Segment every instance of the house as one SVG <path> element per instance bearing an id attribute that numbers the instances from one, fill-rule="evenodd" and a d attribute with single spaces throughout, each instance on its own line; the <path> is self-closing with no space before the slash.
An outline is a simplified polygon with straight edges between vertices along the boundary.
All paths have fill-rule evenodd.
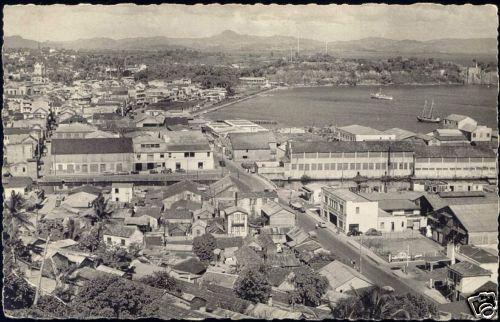
<path id="1" fill-rule="evenodd" d="M 392 128 L 382 132 L 385 134 L 394 135 L 396 135 L 395 136 L 394 140 L 398 141 L 411 140 L 418 140 L 416 133 L 399 128 Z"/>
<path id="2" fill-rule="evenodd" d="M 110 172 L 114 172 L 131 171 L 133 148 L 131 138 L 98 138 L 96 139 L 53 139 L 51 145 L 51 156 L 52 170 L 56 175 L 61 174 L 102 174 Z"/>
<path id="3" fill-rule="evenodd" d="M 278 196 L 276 191 L 264 190 L 266 191 L 261 191 L 239 192 L 237 195 L 237 206 L 245 209 L 251 218 L 260 217 L 262 207 L 266 204 L 271 201 L 278 202 Z"/>
<path id="4" fill-rule="evenodd" d="M 206 220 L 198 219 L 194 221 L 191 227 L 192 235 L 192 237 L 198 237 L 204 235 L 208 226 L 208 222 Z"/>
<path id="5" fill-rule="evenodd" d="M 498 225 L 494 224 L 498 219 L 498 203 L 492 204 L 472 204 L 452 205 L 446 206 L 433 212 L 428 216 L 428 220 L 432 233 L 432 238 L 444 246 L 450 242 L 466 245 L 496 245 L 498 241 Z"/>
<path id="6" fill-rule="evenodd" d="M 204 264 L 199 260 L 193 257 L 191 257 L 173 266 L 172 269 L 174 272 L 178 274 L 178 278 L 189 281 L 200 278 L 205 272 L 207 268 L 205 264 Z"/>
<path id="7" fill-rule="evenodd" d="M 103 239 L 107 246 L 117 246 L 124 247 L 128 248 L 134 244 L 138 244 L 142 246 L 144 234 L 136 227 L 117 225 L 106 225 L 103 234 Z"/>
<path id="8" fill-rule="evenodd" d="M 335 136 L 338 141 L 370 141 L 395 140 L 396 136 L 393 134 L 386 133 L 375 129 L 359 125 L 351 125 L 347 126 L 336 128 Z"/>
<path id="9" fill-rule="evenodd" d="M 124 225 L 129 226 L 136 226 L 141 232 L 145 233 L 158 228 L 158 223 L 157 219 L 151 216 L 143 215 L 139 216 L 132 216 L 124 218 Z"/>
<path id="10" fill-rule="evenodd" d="M 311 183 L 300 187 L 303 192 L 303 196 L 309 203 L 313 205 L 317 205 L 321 204 L 322 198 L 322 187 L 325 185 L 321 183 Z"/>
<path id="11" fill-rule="evenodd" d="M 35 156 L 35 154 L 37 143 L 36 139 L 30 136 L 28 136 L 20 142 L 4 145 L 4 152 L 5 152 L 4 156 L 8 163 L 17 163 L 26 162 L 32 160 Z"/>
<path id="12" fill-rule="evenodd" d="M 237 264 L 241 269 L 247 267 L 258 267 L 259 265 L 264 263 L 264 261 L 258 253 L 248 246 L 244 246 L 240 247 L 234 254 L 237 262 Z"/>
<path id="13" fill-rule="evenodd" d="M 261 212 L 262 216 L 266 219 L 266 225 L 271 227 L 282 228 L 295 227 L 296 223 L 296 215 L 294 211 L 289 208 L 282 205 L 274 201 L 270 201 L 261 208 Z"/>
<path id="14" fill-rule="evenodd" d="M 218 201 L 220 200 L 230 200 L 232 201 L 237 200 L 237 195 L 243 192 L 250 192 L 251 188 L 238 179 L 235 175 L 230 174 L 215 182 L 208 187 L 207 191 L 211 199 Z"/>
<path id="15" fill-rule="evenodd" d="M 64 198 L 62 205 L 66 205 L 67 207 L 74 208 L 84 209 L 85 208 L 91 208 L 93 207 L 93 203 L 95 202 L 99 195 L 97 195 L 93 193 L 85 191 L 75 191 L 70 194 Z"/>
<path id="16" fill-rule="evenodd" d="M 460 129 L 467 139 L 471 142 L 488 142 L 492 140 L 492 129 L 483 125 L 474 127 L 475 126 L 467 124 Z"/>
<path id="17" fill-rule="evenodd" d="M 451 114 L 443 118 L 443 124 L 449 128 L 453 128 L 460 129 L 467 125 L 470 125 L 477 126 L 477 121 L 467 116 L 458 114 Z"/>
<path id="18" fill-rule="evenodd" d="M 207 192 L 206 186 L 193 182 L 194 181 L 184 180 L 176 183 L 168 187 L 163 193 L 162 198 L 163 196 L 162 202 L 165 209 L 170 209 L 175 202 L 182 200 L 186 200 L 195 202 L 203 205 L 203 200 L 208 197 Z"/>
<path id="19" fill-rule="evenodd" d="M 215 212 L 216 212 L 214 207 L 208 203 L 203 203 L 201 208 L 193 210 L 193 217 L 195 220 L 200 219 L 205 220 L 215 218 Z"/>
<path id="20" fill-rule="evenodd" d="M 181 223 L 189 224 L 192 223 L 193 219 L 193 215 L 192 214 L 189 210 L 185 209 L 167 209 L 163 215 L 162 217 L 162 221 L 168 223 L 172 223 L 170 224 L 176 223 L 180 224 Z"/>
<path id="21" fill-rule="evenodd" d="M 498 254 L 495 250 L 491 252 L 477 246 L 473 245 L 460 245 L 460 244 L 456 246 L 457 249 L 455 255 L 457 260 L 463 261 L 467 261 L 474 264 L 479 266 L 484 269 L 488 270 L 492 272 L 491 281 L 496 282 L 498 278 L 498 270 L 499 266 L 498 259 Z"/>
<path id="22" fill-rule="evenodd" d="M 378 230 L 387 232 L 398 231 L 404 231 L 408 229 L 420 230 L 419 229 L 427 226 L 427 220 L 425 215 L 421 214 L 420 206 L 417 203 L 422 194 L 418 192 L 400 192 L 378 193 L 358 193 L 369 200 L 378 202 L 379 211 Z"/>
<path id="23" fill-rule="evenodd" d="M 135 186 L 131 183 L 116 183 L 116 182 L 112 184 L 111 191 L 111 200 L 118 202 L 123 202 L 127 203 L 131 202 L 133 195 L 133 186 Z"/>
<path id="24" fill-rule="evenodd" d="M 59 125 L 53 133 L 53 139 L 80 139 L 85 138 L 92 133 L 98 130 L 96 127 L 88 124 L 78 123 L 63 124 L 59 124 Z"/>
<path id="25" fill-rule="evenodd" d="M 275 159 L 276 151 L 276 139 L 271 132 L 258 132 L 254 133 L 232 133 L 228 134 L 228 150 L 229 158 L 237 162 L 246 161 L 266 161 Z"/>
<path id="26" fill-rule="evenodd" d="M 140 114 L 142 115 L 137 115 L 135 118 L 136 127 L 160 127 L 164 126 L 165 118 L 165 116 L 161 115 L 153 116 L 149 114 Z"/>
<path id="27" fill-rule="evenodd" d="M 249 229 L 248 228 L 248 213 L 244 209 L 235 206 L 224 209 L 225 218 L 227 223 L 227 232 L 229 236 L 236 236 L 247 237 Z"/>
<path id="28" fill-rule="evenodd" d="M 446 281 L 446 285 L 451 293 L 451 297 L 452 301 L 458 301 L 464 299 L 473 294 L 480 285 L 490 282 L 492 273 L 491 271 L 484 269 L 477 265 L 466 261 L 464 261 L 448 266 L 448 273 Z"/>
<path id="29" fill-rule="evenodd" d="M 352 268 L 344 264 L 336 260 L 325 266 L 319 270 L 319 274 L 326 277 L 329 283 L 329 287 L 334 291 L 343 293 L 347 292 L 351 292 L 353 289 L 357 291 L 368 288 L 373 286 L 373 283 L 364 276 Z"/>
<path id="30" fill-rule="evenodd" d="M 166 168 L 169 168 L 173 170 L 178 170 L 182 169 L 188 171 L 193 171 L 210 169 L 214 169 L 214 159 L 211 148 L 206 137 L 201 132 L 195 131 L 172 131 L 164 135 L 163 139 L 165 140 L 167 154 L 165 162 L 166 162 Z"/>
<path id="31" fill-rule="evenodd" d="M 15 193 L 24 196 L 32 189 L 33 184 L 33 180 L 29 177 L 20 177 L 15 176 L 11 177 L 5 177 L 2 179 L 3 183 L 4 193 L 4 199 L 10 199 L 12 193 Z"/>
<path id="32" fill-rule="evenodd" d="M 470 144 L 469 140 L 467 138 L 460 130 L 456 129 L 437 129 L 432 132 L 432 136 L 438 140 L 438 145 L 466 145 Z"/>
<path id="33" fill-rule="evenodd" d="M 321 216 L 336 226 L 341 232 L 346 233 L 353 230 L 364 232 L 372 228 L 376 229 L 378 221 L 378 202 L 369 200 L 361 195 L 346 189 L 336 189 L 328 186 L 323 188 L 323 198 Z"/>
<path id="34" fill-rule="evenodd" d="M 310 237 L 307 232 L 305 232 L 302 228 L 298 227 L 294 227 L 294 228 L 287 232 L 286 235 L 288 242 L 287 240 L 287 245 L 291 247 L 294 247 L 300 245 L 306 241 L 310 239 Z"/>

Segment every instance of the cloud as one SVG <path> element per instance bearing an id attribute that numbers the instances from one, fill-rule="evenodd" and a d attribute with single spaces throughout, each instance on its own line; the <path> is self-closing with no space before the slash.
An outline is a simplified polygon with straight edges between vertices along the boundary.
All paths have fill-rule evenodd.
<path id="1" fill-rule="evenodd" d="M 436 38 L 463 38 L 496 37 L 498 22 L 496 7 L 491 5 L 482 6 L 464 5 L 447 6 L 432 4 L 398 5 L 372 4 L 355 6 L 351 5 L 303 5 L 299 6 L 261 5 L 152 5 L 144 6 L 128 4 L 110 5 L 80 5 L 74 6 L 60 5 L 42 6 L 38 5 L 4 6 L 4 34 L 9 35 L 17 35 L 36 40 L 69 40 L 96 37 L 125 38 L 143 36 L 194 37 L 204 37 L 213 35 L 227 29 L 241 33 L 267 36 L 276 35 L 296 36 L 298 31 L 302 37 L 329 41 L 358 39 L 366 37 L 388 37 L 396 39 L 407 39 L 424 40 Z"/>

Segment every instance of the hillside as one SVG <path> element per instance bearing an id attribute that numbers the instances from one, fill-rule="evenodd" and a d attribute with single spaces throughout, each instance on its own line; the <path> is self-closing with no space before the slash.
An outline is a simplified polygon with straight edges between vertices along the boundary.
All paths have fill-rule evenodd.
<path id="1" fill-rule="evenodd" d="M 41 46 L 70 49 L 87 50 L 153 50 L 169 48 L 188 48 L 203 51 L 213 51 L 232 52 L 243 51 L 247 52 L 278 51 L 288 52 L 297 48 L 297 41 L 296 37 L 280 36 L 265 37 L 241 34 L 228 30 L 214 36 L 203 38 L 170 38 L 161 36 L 155 37 L 145 37 L 118 39 L 104 38 L 93 38 L 62 42 L 43 42 Z M 406 55 L 415 54 L 474 54 L 497 55 L 497 42 L 495 38 L 472 39 L 441 39 L 428 41 L 402 40 L 396 40 L 372 37 L 357 40 L 329 42 L 328 47 L 329 53 L 343 53 L 347 52 L 368 53 L 398 53 Z M 4 48 L 37 48 L 38 42 L 17 36 L 4 37 Z M 314 51 L 323 52 L 325 48 L 325 42 L 301 38 L 300 43 L 300 50 L 309 52 Z"/>

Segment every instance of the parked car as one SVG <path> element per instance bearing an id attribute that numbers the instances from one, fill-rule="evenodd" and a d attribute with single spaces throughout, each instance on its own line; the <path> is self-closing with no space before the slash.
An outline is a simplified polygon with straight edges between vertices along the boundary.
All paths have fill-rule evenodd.
<path id="1" fill-rule="evenodd" d="M 369 228 L 371 229 L 368 229 L 366 233 L 365 234 L 365 235 L 370 236 L 382 236 L 382 233 L 379 231 L 373 228 Z"/>
<path id="2" fill-rule="evenodd" d="M 131 174 L 139 174 L 139 171 L 131 171 Z"/>
<path id="3" fill-rule="evenodd" d="M 318 222 L 316 225 L 317 228 L 326 228 L 326 223 L 324 222 Z"/>
<path id="4" fill-rule="evenodd" d="M 169 169 L 165 169 L 160 172 L 163 174 L 168 174 L 172 173 L 172 169 L 168 168 Z"/>
<path id="5" fill-rule="evenodd" d="M 176 169 L 175 172 L 178 173 L 184 173 L 187 171 L 183 169 Z"/>
<path id="6" fill-rule="evenodd" d="M 350 231 L 347 234 L 347 236 L 357 236 L 361 235 L 361 232 L 357 231 L 359 230 L 354 229 Z"/>

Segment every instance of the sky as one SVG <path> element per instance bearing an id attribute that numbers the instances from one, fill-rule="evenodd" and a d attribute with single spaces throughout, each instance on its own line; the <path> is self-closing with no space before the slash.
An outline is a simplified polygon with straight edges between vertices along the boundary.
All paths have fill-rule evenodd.
<path id="1" fill-rule="evenodd" d="M 493 6 L 419 4 L 415 5 L 389 5 L 381 4 L 359 5 L 330 5 L 326 6 L 310 5 L 293 6 L 265 5 L 198 5 L 192 6 L 171 4 L 140 6 L 132 4 L 108 5 L 52 5 L 48 6 L 34 5 L 4 6 L 4 35 L 9 36 L 18 35 L 24 38 L 40 41 L 65 41 L 98 37 L 121 38 L 161 36 L 179 38 L 193 38 L 213 36 L 225 30 L 231 30 L 243 34 L 263 36 L 284 35 L 326 41 L 354 40 L 369 37 L 382 37 L 394 39 L 428 40 L 443 38 L 496 38 L 498 25 L 497 8 Z"/>

